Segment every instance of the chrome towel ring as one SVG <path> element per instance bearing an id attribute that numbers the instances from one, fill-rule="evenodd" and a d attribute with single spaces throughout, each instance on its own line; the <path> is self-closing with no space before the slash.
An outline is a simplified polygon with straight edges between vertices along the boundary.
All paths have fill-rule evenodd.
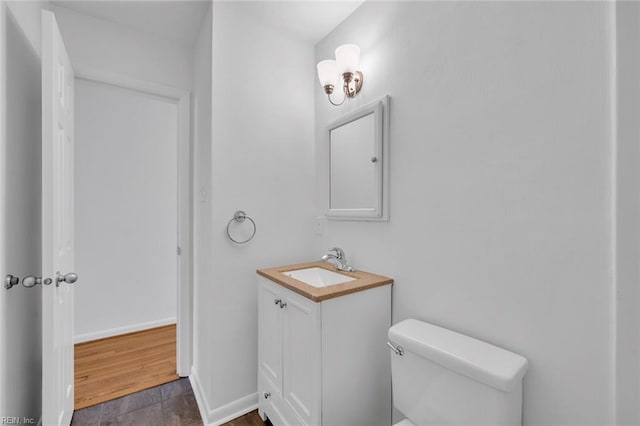
<path id="1" fill-rule="evenodd" d="M 249 242 L 255 235 L 257 229 L 255 221 L 250 217 L 246 215 L 244 211 L 235 211 L 234 215 L 227 225 L 226 230 L 227 235 L 229 239 L 235 243 L 239 244 L 243 244 Z M 237 223 L 241 223 L 245 221 L 245 219 L 249 220 L 253 226 L 253 230 L 251 234 L 247 239 L 243 240 L 237 240 L 232 237 L 230 233 L 230 226 L 234 221 Z"/>

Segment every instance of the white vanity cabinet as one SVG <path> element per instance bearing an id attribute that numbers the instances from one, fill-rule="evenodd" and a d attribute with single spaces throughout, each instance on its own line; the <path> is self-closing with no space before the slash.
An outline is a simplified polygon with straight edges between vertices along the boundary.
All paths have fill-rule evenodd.
<path id="1" fill-rule="evenodd" d="M 259 385 L 260 407 L 264 406 L 274 426 L 280 424 L 306 424 L 310 425 L 319 424 L 320 395 L 317 391 L 320 385 L 320 359 L 321 344 L 319 304 L 294 293 L 264 278 L 260 278 L 259 299 Z"/>
<path id="2" fill-rule="evenodd" d="M 391 421 L 391 384 L 389 352 L 386 343 L 391 320 L 391 285 L 383 285 L 339 296 L 316 301 L 260 275 L 258 279 L 259 331 L 258 377 L 259 413 L 263 419 L 269 418 L 274 426 L 287 425 L 365 426 L 380 425 L 388 426 Z"/>

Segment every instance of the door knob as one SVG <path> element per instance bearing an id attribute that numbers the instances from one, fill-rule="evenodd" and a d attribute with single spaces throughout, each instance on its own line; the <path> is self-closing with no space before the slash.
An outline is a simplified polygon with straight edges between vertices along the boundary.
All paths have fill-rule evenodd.
<path id="1" fill-rule="evenodd" d="M 23 278 L 22 282 L 23 286 L 27 288 L 31 288 L 41 284 L 48 285 L 52 284 L 53 280 L 51 278 L 47 278 L 43 280 L 41 277 L 37 277 L 32 275 L 30 275 Z M 74 273 L 69 273 L 65 275 L 61 275 L 58 271 L 56 277 L 56 286 L 59 286 L 60 282 L 65 282 L 71 284 L 76 282 L 78 278 L 78 275 Z"/>
<path id="2" fill-rule="evenodd" d="M 30 275 L 23 278 L 22 283 L 24 287 L 29 288 L 36 287 L 34 286 L 43 284 L 45 285 L 49 285 L 52 283 L 52 279 L 48 278 L 43 281 L 41 277 L 37 277 L 32 275 Z"/>
<path id="3" fill-rule="evenodd" d="M 5 282 L 4 286 L 6 289 L 10 289 L 14 286 L 18 285 L 20 280 L 19 277 L 14 276 L 11 274 L 7 274 L 5 278 Z"/>
<path id="4" fill-rule="evenodd" d="M 56 272 L 56 286 L 60 286 L 60 283 L 65 282 L 69 284 L 71 284 L 75 283 L 78 279 L 78 275 L 75 273 L 68 273 L 64 275 L 60 274 L 60 272 Z"/>

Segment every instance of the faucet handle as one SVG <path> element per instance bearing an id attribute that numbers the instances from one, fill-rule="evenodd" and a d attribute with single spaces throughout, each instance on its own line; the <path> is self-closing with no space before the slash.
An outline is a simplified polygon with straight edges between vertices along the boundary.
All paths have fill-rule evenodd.
<path id="1" fill-rule="evenodd" d="M 330 253 L 332 251 L 336 253 L 336 258 L 340 259 L 344 259 L 345 258 L 345 254 L 343 250 L 341 248 L 335 247 L 329 249 Z"/>

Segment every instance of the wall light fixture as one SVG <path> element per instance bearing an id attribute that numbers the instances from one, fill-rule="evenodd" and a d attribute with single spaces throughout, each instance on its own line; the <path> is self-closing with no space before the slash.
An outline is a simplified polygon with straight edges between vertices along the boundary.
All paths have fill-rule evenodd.
<path id="1" fill-rule="evenodd" d="M 318 77 L 330 103 L 335 106 L 342 105 L 347 98 L 353 98 L 361 89 L 363 82 L 363 76 L 362 72 L 358 70 L 360 54 L 360 48 L 354 44 L 344 44 L 335 49 L 335 60 L 323 60 L 317 64 Z M 339 103 L 335 103 L 331 98 L 334 89 L 339 83 L 343 85 L 344 99 Z"/>

